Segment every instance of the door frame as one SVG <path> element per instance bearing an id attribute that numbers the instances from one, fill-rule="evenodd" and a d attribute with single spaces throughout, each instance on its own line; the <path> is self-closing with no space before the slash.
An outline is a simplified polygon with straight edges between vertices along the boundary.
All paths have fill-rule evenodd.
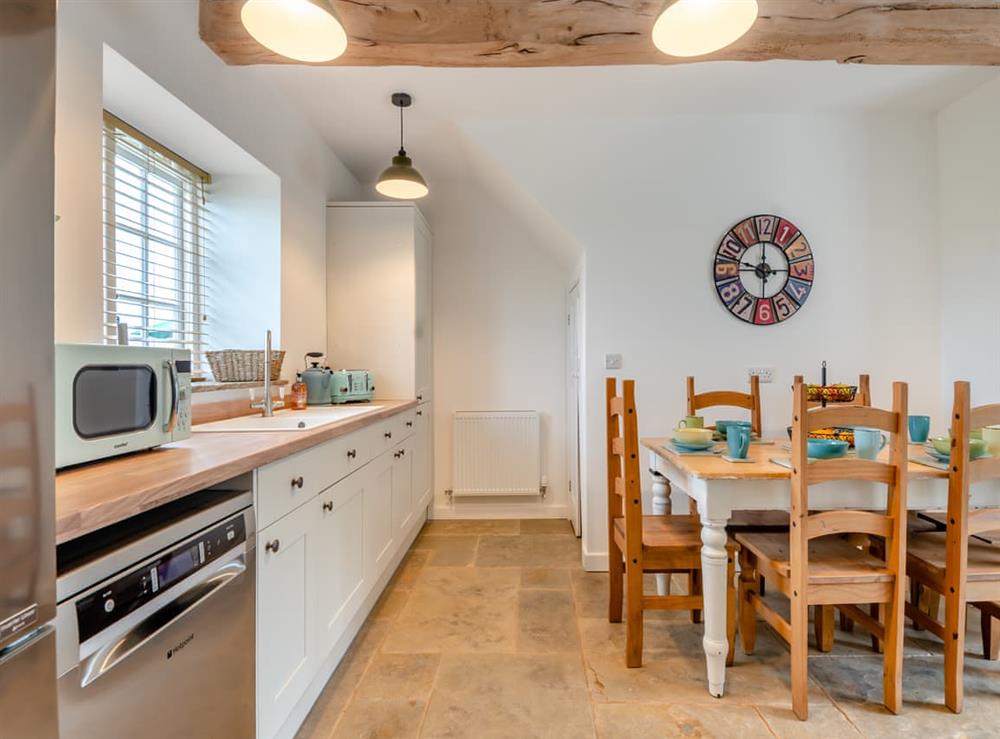
<path id="1" fill-rule="evenodd" d="M 582 349 L 583 351 L 581 283 L 577 279 L 567 291 L 566 357 L 565 368 L 566 394 L 566 452 L 568 499 L 568 516 L 577 537 L 582 536 L 583 525 L 582 516 L 582 487 L 581 483 L 583 375 Z"/>

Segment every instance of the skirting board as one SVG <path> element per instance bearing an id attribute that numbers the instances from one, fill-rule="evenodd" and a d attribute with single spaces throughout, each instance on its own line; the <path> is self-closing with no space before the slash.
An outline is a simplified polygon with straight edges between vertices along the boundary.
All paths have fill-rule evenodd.
<path id="1" fill-rule="evenodd" d="M 439 520 L 452 519 L 491 519 L 568 518 L 567 505 L 528 505 L 516 503 L 484 503 L 477 501 L 470 503 L 460 503 L 445 504 L 435 503 L 431 513 L 431 518 Z"/>
<path id="2" fill-rule="evenodd" d="M 608 552 L 589 552 L 584 549 L 583 556 L 583 566 L 586 571 L 591 572 L 608 572 Z"/>
<path id="3" fill-rule="evenodd" d="M 411 546 L 427 520 L 426 514 L 417 518 L 400 549 L 393 557 L 391 566 L 387 567 L 333 649 L 320 668 L 316 676 L 282 726 L 275 735 L 274 739 L 293 739 L 365 622 L 404 558 L 409 552 Z"/>

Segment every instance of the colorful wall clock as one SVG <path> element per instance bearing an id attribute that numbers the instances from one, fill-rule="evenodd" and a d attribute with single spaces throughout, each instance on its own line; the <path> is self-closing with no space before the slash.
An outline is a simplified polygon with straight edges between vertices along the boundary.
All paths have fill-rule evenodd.
<path id="1" fill-rule="evenodd" d="M 770 325 L 785 321 L 799 311 L 809 297 L 814 281 L 814 260 L 810 246 L 804 234 L 791 221 L 776 215 L 764 214 L 747 217 L 730 229 L 719 244 L 714 261 L 714 280 L 718 296 L 727 310 L 742 321 L 756 325 Z"/>

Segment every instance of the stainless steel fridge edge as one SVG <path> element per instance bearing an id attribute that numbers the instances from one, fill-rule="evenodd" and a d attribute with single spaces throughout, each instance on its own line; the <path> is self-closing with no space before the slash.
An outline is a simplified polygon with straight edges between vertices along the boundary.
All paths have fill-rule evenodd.
<path id="1" fill-rule="evenodd" d="M 55 739 L 58 735 L 53 620 L 55 613 L 54 468 L 53 416 L 54 260 L 55 0 L 9 0 L 0 3 L 0 154 L 0 416 L 0 717 L 0 739 Z"/>

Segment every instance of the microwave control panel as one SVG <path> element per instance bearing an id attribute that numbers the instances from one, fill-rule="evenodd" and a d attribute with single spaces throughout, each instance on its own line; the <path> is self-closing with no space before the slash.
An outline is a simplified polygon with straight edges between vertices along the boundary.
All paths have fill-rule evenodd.
<path id="1" fill-rule="evenodd" d="M 192 364 L 190 360 L 176 360 L 175 364 L 177 372 L 178 386 L 178 413 L 176 425 L 173 434 L 174 440 L 179 440 L 190 436 L 192 425 L 192 391 L 191 374 Z"/>

